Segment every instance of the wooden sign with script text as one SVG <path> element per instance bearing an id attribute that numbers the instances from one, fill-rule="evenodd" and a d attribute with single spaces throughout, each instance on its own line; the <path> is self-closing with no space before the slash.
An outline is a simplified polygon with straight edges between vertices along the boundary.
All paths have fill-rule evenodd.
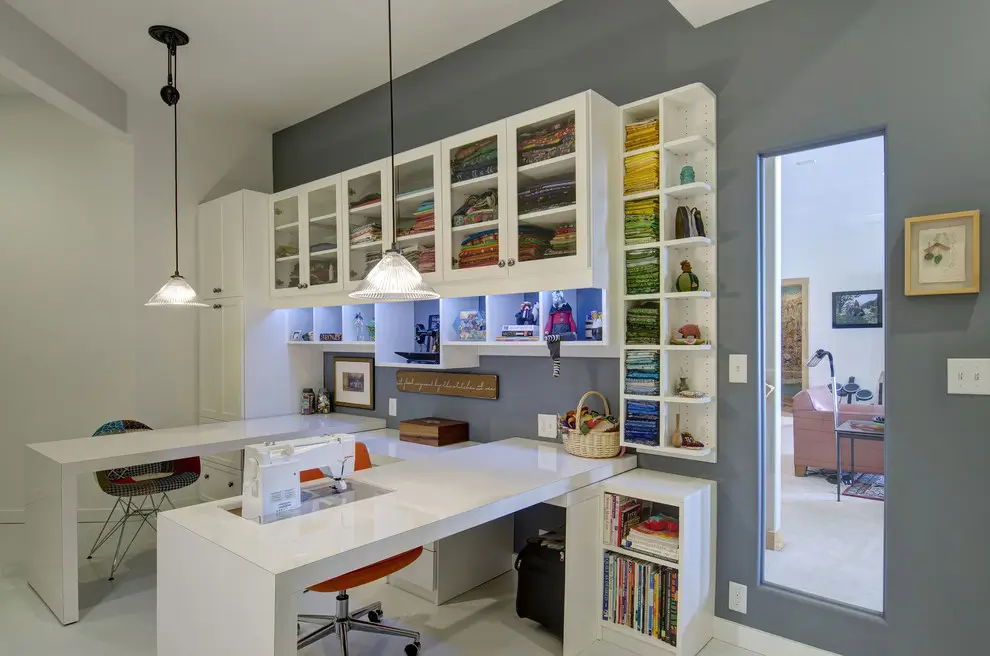
<path id="1" fill-rule="evenodd" d="M 437 373 L 427 371 L 401 370 L 396 372 L 396 386 L 398 391 L 405 392 L 432 394 L 481 399 L 498 399 L 498 376 L 494 374 Z"/>

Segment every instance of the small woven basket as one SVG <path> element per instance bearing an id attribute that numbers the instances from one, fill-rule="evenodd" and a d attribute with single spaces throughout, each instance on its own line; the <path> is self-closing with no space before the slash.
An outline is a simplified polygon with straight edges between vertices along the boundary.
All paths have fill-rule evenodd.
<path id="1" fill-rule="evenodd" d="M 586 399 L 591 395 L 599 397 L 603 403 L 605 415 L 611 415 L 608 403 L 603 395 L 595 391 L 589 391 L 582 396 L 578 403 L 576 416 L 577 428 L 564 430 L 563 439 L 565 450 L 572 455 L 588 458 L 611 458 L 617 456 L 620 451 L 620 439 L 618 426 L 603 432 L 590 432 L 583 435 L 580 430 L 581 420 L 581 410 Z"/>

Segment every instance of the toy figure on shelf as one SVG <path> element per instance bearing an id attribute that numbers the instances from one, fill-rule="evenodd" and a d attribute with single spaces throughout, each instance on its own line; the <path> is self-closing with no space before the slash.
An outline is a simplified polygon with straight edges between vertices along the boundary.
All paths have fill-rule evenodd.
<path id="1" fill-rule="evenodd" d="M 603 314 L 601 310 L 594 310 L 587 313 L 586 321 L 585 338 L 589 340 L 597 341 L 601 341 L 603 337 Z"/>
<path id="2" fill-rule="evenodd" d="M 577 337 L 577 327 L 573 315 L 573 310 L 566 300 L 562 291 L 556 289 L 552 294 L 552 305 L 544 331 L 547 344 L 553 364 L 553 377 L 560 377 L 560 341 L 575 341 Z"/>
<path id="3" fill-rule="evenodd" d="M 525 300 L 521 305 L 519 310 L 515 315 L 516 325 L 538 325 L 538 321 L 535 314 L 534 315 L 533 303 Z"/>
<path id="4" fill-rule="evenodd" d="M 700 327 L 696 324 L 686 324 L 678 329 L 670 340 L 670 345 L 703 345 L 708 343 L 707 340 L 702 339 Z"/>
<path id="5" fill-rule="evenodd" d="M 692 266 L 689 260 L 683 260 L 680 264 L 682 271 L 677 277 L 675 281 L 675 292 L 691 292 L 698 291 L 700 284 L 699 278 L 692 271 Z"/>
<path id="6" fill-rule="evenodd" d="M 329 414 L 331 411 L 331 406 L 329 393 L 326 388 L 320 388 L 316 395 L 316 405 L 317 413 L 322 414 Z"/>
<path id="7" fill-rule="evenodd" d="M 366 330 L 366 324 L 361 311 L 357 311 L 353 319 L 353 323 L 355 330 L 355 341 L 368 341 L 368 336 Z"/>

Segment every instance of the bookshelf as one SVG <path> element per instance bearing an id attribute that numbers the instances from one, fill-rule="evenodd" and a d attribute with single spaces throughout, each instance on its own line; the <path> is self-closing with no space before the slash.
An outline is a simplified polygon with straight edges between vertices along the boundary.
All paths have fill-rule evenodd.
<path id="1" fill-rule="evenodd" d="M 716 96 L 700 82 L 620 107 L 622 161 L 658 152 L 658 170 L 651 189 L 643 189 L 643 183 L 627 188 L 623 177 L 623 211 L 628 203 L 656 199 L 659 204 L 659 227 L 656 235 L 639 235 L 639 239 L 624 240 L 624 259 L 655 258 L 659 262 L 657 279 L 645 283 L 642 275 L 635 279 L 631 290 L 627 266 L 623 265 L 623 316 L 620 322 L 622 352 L 621 443 L 640 452 L 713 463 L 717 461 L 717 409 L 714 396 L 717 383 L 717 169 Z M 627 389 L 627 364 L 630 353 L 642 368 L 644 353 L 657 353 L 653 366 L 659 370 L 659 389 L 645 395 L 642 389 Z M 630 403 L 634 411 L 656 416 L 655 440 L 627 433 Z M 656 315 L 656 334 L 630 336 L 628 316 L 635 307 L 634 315 L 654 311 Z M 655 120 L 659 131 L 648 139 L 653 143 L 644 145 L 643 139 L 626 144 L 626 126 Z M 677 207 L 700 211 L 705 232 L 677 230 Z M 705 345 L 670 344 L 671 339 L 679 328 L 689 323 L 699 326 Z M 678 292 L 675 283 L 685 259 L 699 279 L 698 291 Z M 676 446 L 672 438 L 678 430 L 690 432 L 705 448 L 688 449 Z M 679 398 L 675 391 L 681 377 L 686 378 L 690 390 L 705 392 L 703 399 Z M 689 166 L 694 170 L 694 180 L 681 180 L 681 170 Z M 624 176 L 631 169 L 623 164 Z"/>
<path id="2" fill-rule="evenodd" d="M 600 556 L 598 570 L 602 606 L 599 620 L 601 641 L 643 656 L 668 653 L 680 656 L 695 656 L 712 637 L 714 628 L 715 526 L 716 482 L 641 469 L 637 469 L 601 482 Z M 617 598 L 617 589 L 610 587 L 615 578 L 610 576 L 606 587 L 606 572 L 611 555 L 642 564 L 641 572 L 657 571 L 661 582 L 677 577 L 676 618 L 672 623 L 675 639 L 672 644 L 614 620 L 614 608 L 609 605 Z M 615 545 L 615 534 L 610 532 L 610 511 L 612 497 L 638 501 L 642 504 L 641 511 L 646 513 L 646 504 L 650 505 L 651 514 L 675 515 L 678 521 L 676 562 L 668 556 L 662 557 L 641 551 Z M 663 627 L 662 611 L 654 615 Z M 631 623 L 635 624 L 635 605 Z M 650 581 L 647 575 L 640 582 Z"/>

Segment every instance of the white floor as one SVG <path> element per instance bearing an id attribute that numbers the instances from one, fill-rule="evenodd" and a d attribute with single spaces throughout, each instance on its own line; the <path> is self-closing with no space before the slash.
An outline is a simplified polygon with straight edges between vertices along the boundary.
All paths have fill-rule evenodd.
<path id="1" fill-rule="evenodd" d="M 781 551 L 765 551 L 765 581 L 870 610 L 883 611 L 883 536 L 884 502 L 843 496 L 841 502 L 836 502 L 835 487 L 819 476 L 795 477 L 793 465 L 793 419 L 785 416 L 781 430 L 782 488 L 782 532 L 784 547 Z"/>
<path id="2" fill-rule="evenodd" d="M 113 546 L 105 546 L 94 560 L 81 560 L 81 622 L 63 628 L 24 580 L 20 563 L 23 557 L 23 525 L 0 525 L 0 637 L 3 656 L 105 656 L 111 652 L 139 656 L 155 656 L 155 569 L 154 534 L 141 535 L 111 584 L 106 580 Z M 483 655 L 488 656 L 561 655 L 561 642 L 533 622 L 517 618 L 514 611 L 514 576 L 509 573 L 439 608 L 380 582 L 351 591 L 354 608 L 374 600 L 382 601 L 386 621 L 423 632 L 423 656 Z M 357 656 L 381 656 L 402 653 L 403 639 L 352 633 L 351 653 Z M 300 596 L 300 611 L 332 615 L 334 596 L 311 593 Z M 703 651 L 701 656 L 754 656 L 754 653 L 713 640 Z M 339 655 L 339 647 L 332 637 L 299 652 L 305 656 Z M 80 551 L 84 557 L 99 530 L 99 524 L 80 524 Z M 620 650 L 608 649 L 609 656 L 620 656 Z"/>

